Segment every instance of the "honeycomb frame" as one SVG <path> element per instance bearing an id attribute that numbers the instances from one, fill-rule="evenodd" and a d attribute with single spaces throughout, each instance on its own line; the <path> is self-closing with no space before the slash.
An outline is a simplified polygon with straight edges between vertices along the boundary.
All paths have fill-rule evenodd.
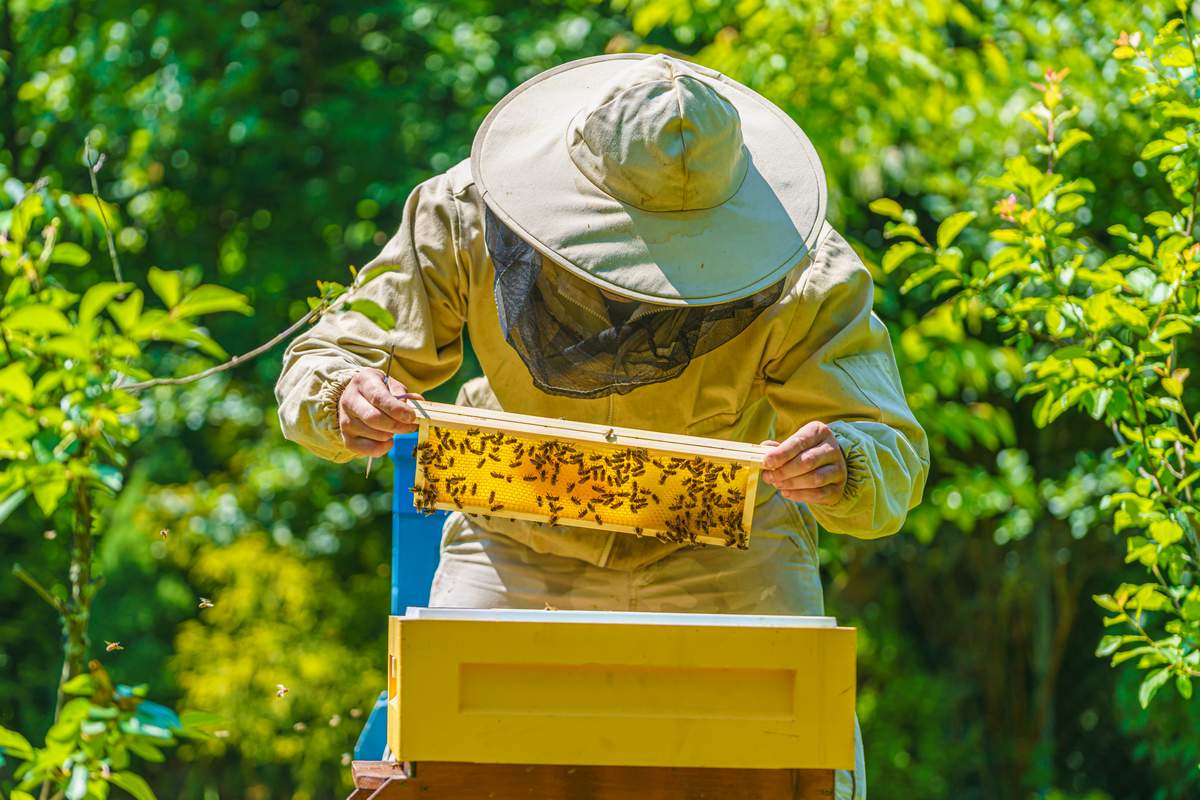
<path id="1" fill-rule="evenodd" d="M 414 508 L 430 513 L 437 509 L 470 514 L 627 533 L 678 543 L 748 547 L 758 479 L 766 447 L 722 440 L 666 434 L 470 408 L 423 401 L 411 401 L 418 411 L 419 436 L 414 454 L 417 464 L 413 492 Z"/>

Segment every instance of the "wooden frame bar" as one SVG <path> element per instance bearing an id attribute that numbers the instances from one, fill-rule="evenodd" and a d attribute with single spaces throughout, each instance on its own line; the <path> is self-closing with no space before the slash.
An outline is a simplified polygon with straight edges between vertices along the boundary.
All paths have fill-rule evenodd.
<path id="1" fill-rule="evenodd" d="M 688 800 L 703 797 L 730 800 L 830 800 L 834 795 L 834 771 L 828 770 L 753 769 L 485 764 L 458 762 L 421 762 L 414 765 L 380 761 L 355 761 L 352 768 L 355 790 L 347 800 L 405 800 L 418 797 L 430 800 L 528 800 L 532 798 L 567 798 L 584 797 L 595 800 Z"/>
<path id="2" fill-rule="evenodd" d="M 476 430 L 538 440 L 565 440 L 607 448 L 640 448 L 655 454 L 691 458 L 699 456 L 710 462 L 739 465 L 747 470 L 741 522 L 741 529 L 749 536 L 755 505 L 758 477 L 768 448 L 760 445 L 553 419 L 423 401 L 408 400 L 418 411 L 419 447 L 429 441 L 430 427 L 461 431 Z M 546 523 L 550 514 L 510 509 L 498 514 L 483 503 L 436 501 L 432 505 L 436 509 Z M 653 528 L 640 528 L 621 523 L 566 516 L 555 518 L 559 524 L 643 535 L 656 535 L 667 531 Z M 419 493 L 427 486 L 424 466 L 418 457 L 414 489 Z M 731 544 L 725 537 L 700 535 L 695 536 L 696 542 L 725 546 Z"/>

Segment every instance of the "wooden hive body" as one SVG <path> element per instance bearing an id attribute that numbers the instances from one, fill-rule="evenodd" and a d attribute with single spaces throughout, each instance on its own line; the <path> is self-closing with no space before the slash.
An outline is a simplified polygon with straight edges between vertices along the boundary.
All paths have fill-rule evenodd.
<path id="1" fill-rule="evenodd" d="M 604 529 L 657 537 L 669 541 L 747 547 L 761 462 L 768 448 L 743 443 L 665 434 L 512 414 L 420 401 L 417 405 L 419 427 L 414 502 L 416 508 L 453 510 L 554 524 Z"/>
<path id="2" fill-rule="evenodd" d="M 549 611 L 410 609 L 407 616 L 390 618 L 388 740 L 398 761 L 799 769 L 852 769 L 854 764 L 855 631 L 827 618 Z"/>

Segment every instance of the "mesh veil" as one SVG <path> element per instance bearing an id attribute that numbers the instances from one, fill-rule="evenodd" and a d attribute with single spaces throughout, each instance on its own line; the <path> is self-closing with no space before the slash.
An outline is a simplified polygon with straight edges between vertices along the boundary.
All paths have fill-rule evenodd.
<path id="1" fill-rule="evenodd" d="M 738 301 L 710 306 L 678 308 L 644 303 L 612 302 L 595 286 L 550 262 L 487 209 L 485 220 L 486 244 L 495 269 L 494 293 L 501 328 L 507 342 L 518 352 L 538 388 L 547 393 L 583 398 L 602 397 L 613 393 L 626 394 L 637 387 L 669 380 L 681 374 L 693 358 L 716 349 L 738 335 L 781 296 L 787 279 Z"/>

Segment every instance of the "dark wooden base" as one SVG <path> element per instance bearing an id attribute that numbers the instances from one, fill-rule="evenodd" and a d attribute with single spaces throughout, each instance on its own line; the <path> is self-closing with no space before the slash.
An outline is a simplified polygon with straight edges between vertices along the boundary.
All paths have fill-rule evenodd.
<path id="1" fill-rule="evenodd" d="M 583 798 L 590 800 L 700 800 L 707 797 L 713 800 L 830 800 L 834 794 L 834 774 L 833 770 L 750 769 L 484 764 L 453 762 L 422 762 L 412 766 L 380 761 L 355 761 L 353 767 L 355 790 L 347 800 L 405 800 L 419 797 L 431 800 L 531 800 Z"/>

